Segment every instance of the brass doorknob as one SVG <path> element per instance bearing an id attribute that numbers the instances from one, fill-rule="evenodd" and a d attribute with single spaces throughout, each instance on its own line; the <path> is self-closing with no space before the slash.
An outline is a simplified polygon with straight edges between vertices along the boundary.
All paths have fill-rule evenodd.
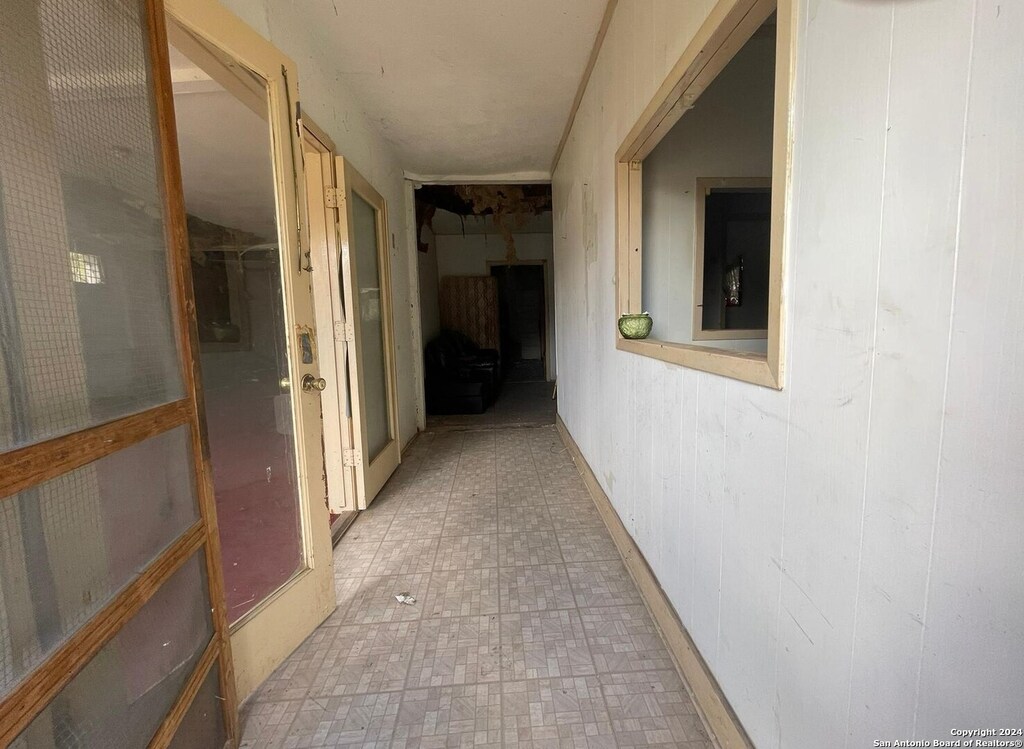
<path id="1" fill-rule="evenodd" d="M 307 374 L 302 377 L 301 383 L 302 389 L 307 392 L 314 392 L 312 391 L 322 392 L 326 387 L 326 380 L 321 377 L 315 377 L 311 374 Z"/>

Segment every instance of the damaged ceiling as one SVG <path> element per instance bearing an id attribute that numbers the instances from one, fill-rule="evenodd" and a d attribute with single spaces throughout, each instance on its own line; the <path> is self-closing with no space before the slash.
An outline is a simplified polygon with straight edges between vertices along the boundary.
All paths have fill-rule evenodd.
<path id="1" fill-rule="evenodd" d="M 514 234 L 540 215 L 551 212 L 552 204 L 552 193 L 550 184 L 481 184 L 451 185 L 438 184 L 421 186 L 416 191 L 416 206 L 417 236 L 421 236 L 422 227 L 427 226 L 433 230 L 433 219 L 437 211 L 462 217 L 486 217 L 490 219 L 490 223 L 505 239 L 510 260 L 515 259 L 515 247 Z M 421 240 L 419 244 L 420 251 L 427 251 L 426 246 Z"/>
<path id="2" fill-rule="evenodd" d="M 293 3 L 282 0 L 264 0 L 269 13 L 287 12 L 291 24 L 308 29 L 312 49 L 327 51 L 342 83 L 356 96 L 369 120 L 393 146 L 409 177 L 425 181 L 452 178 L 465 182 L 503 178 L 510 181 L 546 179 L 608 0 L 473 0 L 434 0 L 430 2 L 345 0 Z"/>
<path id="3" fill-rule="evenodd" d="M 451 185 L 437 184 L 422 186 L 416 190 L 416 199 L 418 204 L 424 204 L 462 216 L 476 215 L 481 216 L 503 211 L 511 213 L 536 215 L 552 209 L 552 193 L 550 184 L 527 184 L 505 185 L 497 184 L 475 185 Z"/>

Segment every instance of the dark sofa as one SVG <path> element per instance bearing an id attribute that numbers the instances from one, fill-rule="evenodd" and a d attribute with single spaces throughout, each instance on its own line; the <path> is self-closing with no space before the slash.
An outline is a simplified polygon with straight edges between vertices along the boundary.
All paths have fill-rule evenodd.
<path id="1" fill-rule="evenodd" d="M 502 372 L 499 352 L 492 349 L 482 349 L 466 336 L 458 331 L 444 330 L 425 347 L 425 388 L 427 413 L 435 415 L 450 414 L 483 413 L 496 398 L 500 390 Z"/>

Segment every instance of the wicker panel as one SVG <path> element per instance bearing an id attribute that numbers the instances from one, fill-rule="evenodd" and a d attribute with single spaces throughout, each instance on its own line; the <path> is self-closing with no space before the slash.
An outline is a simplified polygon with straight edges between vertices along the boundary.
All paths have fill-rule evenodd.
<path id="1" fill-rule="evenodd" d="M 448 276 L 441 279 L 439 300 L 441 323 L 442 327 L 462 332 L 483 348 L 499 349 L 500 344 L 498 295 L 497 280 L 490 276 Z"/>

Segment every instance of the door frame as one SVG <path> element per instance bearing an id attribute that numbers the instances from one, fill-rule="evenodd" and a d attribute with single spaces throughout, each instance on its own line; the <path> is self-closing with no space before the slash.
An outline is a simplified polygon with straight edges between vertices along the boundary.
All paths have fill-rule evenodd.
<path id="1" fill-rule="evenodd" d="M 380 280 L 381 320 L 384 339 L 385 369 L 391 440 L 375 457 L 367 455 L 367 442 L 363 416 L 365 400 L 365 382 L 362 373 L 362 327 L 354 322 L 346 331 L 349 343 L 347 361 L 350 382 L 355 383 L 352 413 L 353 442 L 359 447 L 351 459 L 355 466 L 359 510 L 366 509 L 401 462 L 401 440 L 399 426 L 398 384 L 396 363 L 390 254 L 388 250 L 389 235 L 387 205 L 382 195 L 343 156 L 337 156 L 335 170 L 339 195 L 338 221 L 346 319 L 358 320 L 358 298 L 357 290 L 358 268 L 356 253 L 351 251 L 352 197 L 358 195 L 376 210 L 377 260 Z M 347 364 L 338 358 L 339 369 Z"/>
<path id="2" fill-rule="evenodd" d="M 355 449 L 349 374 L 347 363 L 346 311 L 340 293 L 340 251 L 336 212 L 339 200 L 335 170 L 336 147 L 328 135 L 305 114 L 302 119 L 303 165 L 306 184 L 306 199 L 313 294 L 321 375 L 327 382 L 321 398 L 324 433 L 324 456 L 330 513 L 340 515 L 357 510 L 356 467 L 344 457 Z"/>
<path id="3" fill-rule="evenodd" d="M 297 67 L 293 61 L 220 4 L 209 0 L 166 0 L 167 13 L 177 27 L 201 44 L 215 50 L 266 81 L 271 134 L 286 325 L 291 379 L 298 380 L 301 371 L 317 377 L 316 363 L 302 365 L 292 333 L 296 327 L 295 313 L 308 291 L 312 304 L 309 267 L 303 180 L 301 175 L 302 149 L 299 137 Z M 292 413 L 295 425 L 300 517 L 306 564 L 282 586 L 230 627 L 236 690 L 243 700 L 335 609 L 331 543 L 322 460 L 319 400 L 315 420 L 309 399 L 319 395 L 304 393 L 295 381 L 291 389 Z"/>
<path id="4" fill-rule="evenodd" d="M 417 433 L 426 431 L 426 410 L 422 303 L 419 272 L 420 260 L 418 225 L 416 218 L 416 183 L 406 178 L 403 185 L 403 197 L 406 228 L 406 261 L 410 269 L 409 290 L 409 304 L 410 328 L 412 335 L 411 345 L 414 353 L 413 368 L 415 422 Z"/>
<path id="5" fill-rule="evenodd" d="M 238 705 L 221 571 L 221 556 L 203 405 L 202 385 L 198 370 L 198 339 L 177 144 L 163 0 L 145 0 L 147 60 L 153 88 L 154 142 L 163 208 L 172 316 L 185 395 L 182 399 L 4 453 L 4 470 L 0 475 L 0 502 L 10 501 L 17 492 L 63 475 L 182 425 L 188 427 L 199 519 L 156 557 L 0 700 L 0 745 L 5 746 L 17 737 L 158 592 L 184 563 L 200 552 L 204 557 L 214 634 L 149 744 L 156 749 L 169 746 L 214 665 L 219 665 L 219 694 L 228 746 L 236 746 L 239 739 Z"/>

